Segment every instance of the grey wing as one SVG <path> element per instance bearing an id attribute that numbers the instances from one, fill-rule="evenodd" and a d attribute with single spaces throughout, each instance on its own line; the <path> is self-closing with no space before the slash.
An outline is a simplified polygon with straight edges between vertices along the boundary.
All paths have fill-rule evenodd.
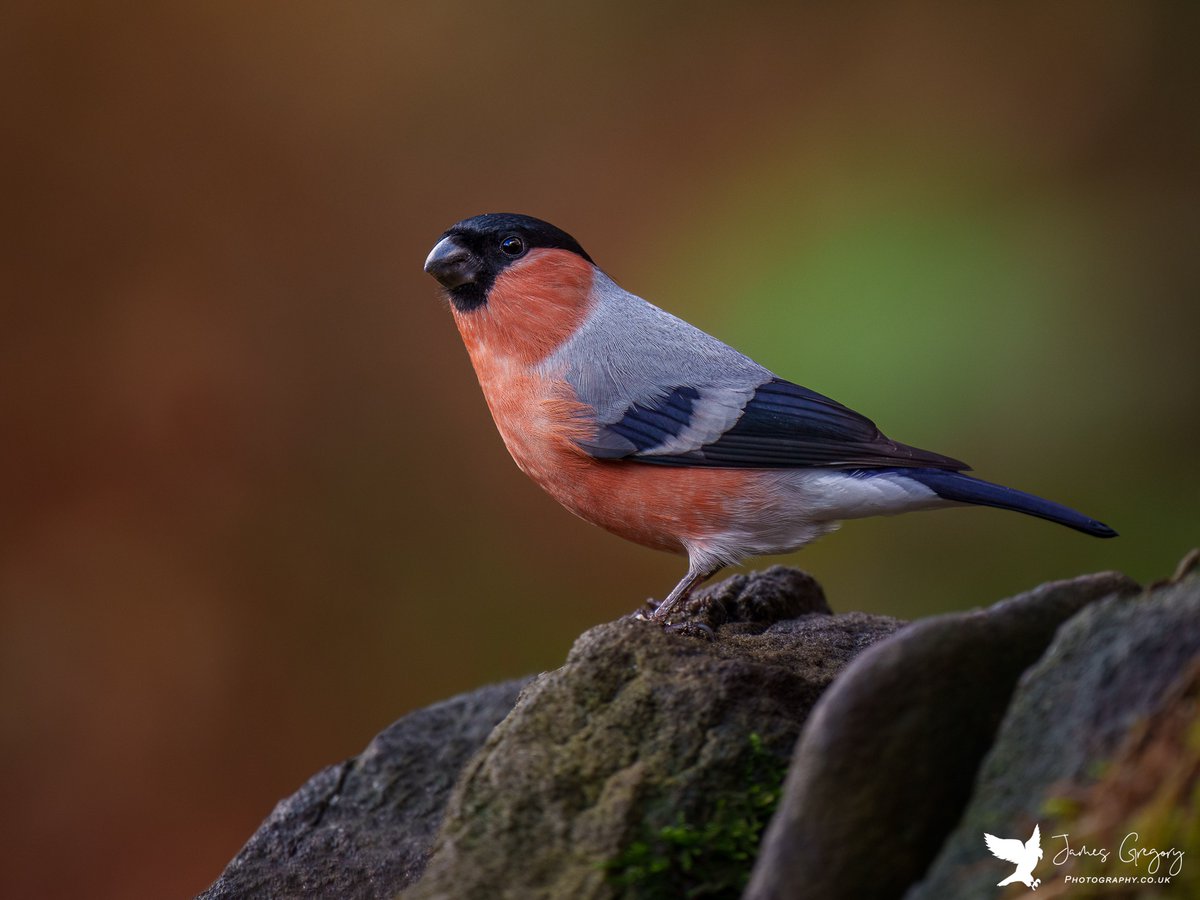
<path id="1" fill-rule="evenodd" d="M 593 288 L 597 306 L 573 337 L 546 362 L 550 366 L 563 371 L 579 399 L 593 410 L 599 433 L 583 447 L 594 456 L 605 458 L 640 456 L 649 451 L 661 454 L 687 453 L 716 439 L 735 423 L 758 387 L 773 377 L 769 370 L 697 328 L 627 292 L 598 271 Z M 636 420 L 640 411 L 661 408 L 663 414 L 642 426 Z"/>
<path id="2" fill-rule="evenodd" d="M 579 399 L 594 410 L 597 434 L 580 446 L 596 458 L 623 459 L 658 465 L 737 468 L 862 467 L 929 467 L 956 471 L 968 468 L 964 463 L 887 439 L 870 420 L 826 396 L 786 381 L 715 338 L 627 292 L 600 275 L 597 310 L 551 362 L 562 366 Z"/>

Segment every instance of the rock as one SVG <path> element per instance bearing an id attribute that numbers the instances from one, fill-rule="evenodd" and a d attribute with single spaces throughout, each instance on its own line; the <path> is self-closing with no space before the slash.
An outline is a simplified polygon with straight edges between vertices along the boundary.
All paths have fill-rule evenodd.
<path id="1" fill-rule="evenodd" d="M 776 798 L 785 763 L 808 712 L 835 675 L 859 652 L 901 627 L 896 619 L 857 613 L 831 616 L 815 582 L 805 574 L 777 567 L 765 572 L 732 578 L 691 603 L 686 612 L 712 639 L 666 632 L 657 625 L 631 617 L 594 628 L 580 637 L 562 668 L 536 678 L 468 766 L 455 789 L 423 879 L 402 895 L 408 900 L 435 898 L 607 898 L 621 896 L 738 896 L 762 831 Z"/>
<path id="2" fill-rule="evenodd" d="M 527 679 L 482 688 L 405 716 L 376 737 L 360 755 L 319 772 L 296 793 L 280 803 L 201 899 L 206 900 L 271 897 L 388 898 L 421 875 L 450 790 L 466 761 L 481 746 L 491 729 L 509 712 Z"/>
<path id="3" fill-rule="evenodd" d="M 1192 829 L 1189 849 L 1195 849 L 1200 737 L 1195 698 L 1200 651 L 1200 575 L 1132 596 L 1124 593 L 1089 607 L 1064 625 L 1043 658 L 1024 675 L 1000 731 L 981 768 L 969 806 L 922 882 L 906 895 L 907 900 L 998 898 L 997 883 L 1012 871 L 986 852 L 982 833 L 1025 839 L 1039 823 L 1044 857 L 1034 872 L 1047 886 L 1037 894 L 1073 896 L 1078 885 L 1057 883 L 1066 870 L 1054 862 L 1064 843 L 1055 834 L 1070 833 L 1072 845 L 1109 848 L 1108 873 L 1125 876 L 1146 875 L 1145 869 L 1115 859 L 1123 836 L 1140 828 L 1144 847 L 1151 828 L 1163 825 L 1161 848 L 1171 847 L 1171 818 Z M 1083 812 L 1095 813 L 1104 802 L 1120 808 L 1107 835 L 1093 834 L 1081 815 L 1061 810 L 1061 799 L 1081 792 L 1090 800 Z M 1186 789 L 1156 812 L 1147 800 L 1172 783 Z M 1192 730 L 1190 740 L 1169 723 L 1182 714 Z M 1176 878 L 1171 896 L 1197 897 Z M 1164 771 L 1190 771 L 1190 782 L 1155 774 Z M 1155 753 L 1155 736 L 1174 731 L 1162 740 L 1175 749 Z"/>
<path id="4" fill-rule="evenodd" d="M 864 614 L 831 615 L 818 585 L 804 573 L 781 568 L 729 579 L 687 603 L 681 626 L 668 630 L 634 616 L 592 629 L 577 641 L 563 667 L 529 681 L 493 686 L 410 715 L 380 735 L 359 757 L 320 773 L 275 811 L 203 898 L 297 897 L 514 898 L 740 897 L 905 898 L 1010 898 L 995 886 L 1013 871 L 986 853 L 982 833 L 1025 839 L 1039 823 L 1047 858 L 1037 865 L 1041 897 L 1076 896 L 1051 860 L 1054 836 L 1068 831 L 1091 844 L 1131 827 L 1159 847 L 1196 845 L 1200 798 L 1200 579 L 1184 568 L 1176 579 L 1145 589 L 1112 572 L 1051 584 L 985 609 L 911 623 Z M 1173 896 L 1200 896 L 1200 873 L 1185 865 Z M 1098 871 L 1077 860 L 1076 874 Z"/>
<path id="5" fill-rule="evenodd" d="M 1021 673 L 1041 656 L 1060 625 L 1088 604 L 1111 595 L 1127 595 L 1139 587 L 1122 575 L 1108 573 L 1048 584 L 983 610 L 937 616 L 913 624 L 855 659 L 816 706 L 795 751 L 779 811 L 770 825 L 746 896 L 747 900 L 818 897 L 828 900 L 897 897 L 924 872 L 966 804 L 977 769 L 994 736 Z M 955 890 L 936 890 L 928 897 L 965 897 Z M 975 831 L 972 845 L 981 844 L 982 835 Z"/>

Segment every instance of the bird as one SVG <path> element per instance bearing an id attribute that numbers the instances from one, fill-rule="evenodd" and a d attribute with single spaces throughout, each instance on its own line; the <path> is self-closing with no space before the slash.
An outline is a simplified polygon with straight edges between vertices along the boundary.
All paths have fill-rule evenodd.
<path id="1" fill-rule="evenodd" d="M 1040 825 L 1035 825 L 1031 838 L 1024 843 L 1017 839 L 1003 839 L 987 833 L 983 834 L 986 845 L 995 858 L 1015 864 L 1017 868 L 1011 875 L 999 882 L 996 886 L 1005 886 L 1011 883 L 1019 882 L 1035 891 L 1042 881 L 1033 877 L 1032 869 L 1043 856 L 1040 840 Z"/>
<path id="2" fill-rule="evenodd" d="M 500 435 L 518 467 L 573 514 L 631 541 L 688 557 L 687 573 L 648 617 L 662 624 L 708 578 L 751 557 L 791 552 L 834 530 L 842 520 L 959 505 L 979 505 L 1019 511 L 1105 539 L 1117 535 L 1109 526 L 1055 502 L 969 476 L 964 462 L 888 439 L 871 420 L 828 397 L 783 378 L 714 337 L 617 285 L 569 233 L 543 220 L 517 213 L 489 213 L 466 218 L 441 233 L 423 267 L 441 286 Z"/>

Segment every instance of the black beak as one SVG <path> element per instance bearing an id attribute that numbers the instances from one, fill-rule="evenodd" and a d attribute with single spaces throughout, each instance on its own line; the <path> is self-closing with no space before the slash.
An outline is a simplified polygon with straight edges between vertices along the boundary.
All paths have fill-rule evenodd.
<path id="1" fill-rule="evenodd" d="M 445 288 L 452 289 L 476 280 L 480 272 L 480 264 L 467 249 L 457 242 L 454 237 L 448 236 L 441 239 L 434 247 L 425 261 L 424 271 L 432 276 Z"/>

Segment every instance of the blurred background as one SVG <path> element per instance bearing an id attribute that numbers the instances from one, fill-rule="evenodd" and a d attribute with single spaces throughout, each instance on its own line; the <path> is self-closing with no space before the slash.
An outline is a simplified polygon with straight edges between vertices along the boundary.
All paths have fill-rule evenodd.
<path id="1" fill-rule="evenodd" d="M 1200 540 L 1197 524 L 1200 367 L 1200 109 L 1194 4 L 764 6 L 607 3 L 108 4 L 46 1 L 9 6 L 0 29 L 6 228 L 0 380 L 0 755 L 4 897 L 183 897 L 205 888 L 280 798 L 406 712 L 484 683 L 557 666 L 580 631 L 665 593 L 682 574 L 683 561 L 627 544 L 572 517 L 520 475 L 498 439 L 450 316 L 420 264 L 443 228 L 475 212 L 530 212 L 566 228 L 619 283 L 721 337 L 782 374 L 869 414 L 893 437 L 969 460 L 982 475 L 1071 504 L 1114 525 L 1123 537 L 1107 543 L 1022 516 L 977 509 L 859 522 L 788 560 L 817 574 L 835 607 L 914 617 L 984 604 L 1044 581 L 1107 568 L 1156 579 Z"/>

